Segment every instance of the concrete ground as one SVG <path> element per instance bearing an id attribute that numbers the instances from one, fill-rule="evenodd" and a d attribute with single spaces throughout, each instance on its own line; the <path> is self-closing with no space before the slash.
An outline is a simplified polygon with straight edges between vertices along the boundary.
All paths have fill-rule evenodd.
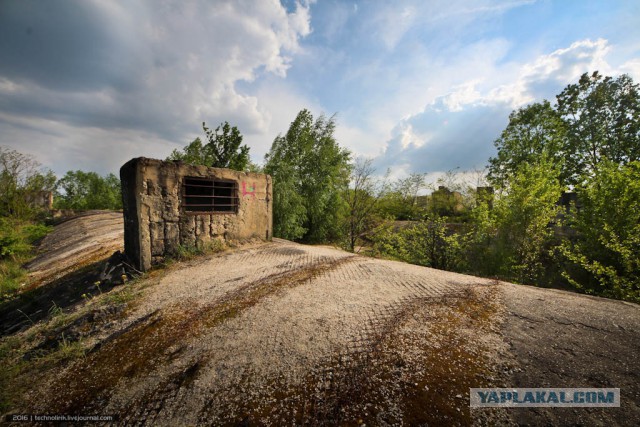
<path id="1" fill-rule="evenodd" d="M 112 289 L 111 294 L 127 288 L 138 296 L 113 307 L 88 301 L 82 308 L 87 313 L 71 324 L 54 331 L 82 344 L 86 354 L 37 375 L 37 387 L 27 387 L 12 413 L 90 413 L 117 414 L 121 424 L 175 425 L 227 424 L 468 425 L 637 425 L 640 420 L 640 306 L 560 291 L 514 285 L 396 262 L 363 257 L 327 247 L 307 246 L 276 239 L 270 243 L 250 245 L 172 265 L 134 283 Z M 622 400 L 621 408 L 579 409 L 469 409 L 469 387 L 546 387 L 620 387 Z M 8 307 L 0 307 L 0 316 L 7 318 Z M 69 311 L 82 309 L 78 304 L 68 306 Z"/>

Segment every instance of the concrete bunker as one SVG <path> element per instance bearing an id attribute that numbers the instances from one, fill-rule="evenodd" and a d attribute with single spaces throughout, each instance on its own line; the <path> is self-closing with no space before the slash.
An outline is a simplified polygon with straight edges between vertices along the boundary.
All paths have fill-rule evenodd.
<path id="1" fill-rule="evenodd" d="M 144 271 L 165 258 L 174 254 L 182 247 L 204 247 L 215 239 L 228 242 L 241 241 L 254 238 L 272 240 L 272 181 L 269 175 L 192 165 L 181 162 L 165 161 L 140 157 L 131 160 L 123 165 L 120 170 L 123 198 L 125 253 L 137 269 Z"/>

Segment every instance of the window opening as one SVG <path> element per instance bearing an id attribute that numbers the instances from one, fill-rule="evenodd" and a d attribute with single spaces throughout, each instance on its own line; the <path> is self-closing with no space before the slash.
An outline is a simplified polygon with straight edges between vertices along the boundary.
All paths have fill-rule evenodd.
<path id="1" fill-rule="evenodd" d="M 238 191 L 236 181 L 213 179 L 186 177 L 183 182 L 183 205 L 186 212 L 199 213 L 237 213 L 238 209 Z"/>

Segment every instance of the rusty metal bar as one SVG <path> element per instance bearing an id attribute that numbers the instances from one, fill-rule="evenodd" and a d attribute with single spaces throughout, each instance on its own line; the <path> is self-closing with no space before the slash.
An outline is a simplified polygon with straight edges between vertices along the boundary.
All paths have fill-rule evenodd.
<path id="1" fill-rule="evenodd" d="M 183 207 L 186 213 L 193 214 L 220 214 L 237 213 L 239 202 L 237 182 L 231 181 L 201 178 L 194 178 L 188 177 L 184 179 L 181 191 Z M 189 189 L 210 189 L 212 194 L 189 194 Z M 210 203 L 189 203 L 188 200 L 192 202 L 197 201 L 189 198 L 200 199 L 199 202 L 205 202 L 209 201 Z M 216 190 L 226 190 L 223 195 L 216 194 Z M 207 210 L 192 209 L 194 208 L 211 208 Z M 228 203 L 216 203 L 216 201 L 224 201 Z M 193 192 L 203 192 L 197 190 Z"/>

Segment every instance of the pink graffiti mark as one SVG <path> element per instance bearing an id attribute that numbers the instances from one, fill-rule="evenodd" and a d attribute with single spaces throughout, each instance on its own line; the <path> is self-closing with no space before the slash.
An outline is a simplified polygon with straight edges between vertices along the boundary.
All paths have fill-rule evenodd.
<path id="1" fill-rule="evenodd" d="M 255 185 L 250 185 L 248 186 L 246 182 L 242 182 L 242 193 L 243 197 L 249 195 L 255 198 Z"/>

